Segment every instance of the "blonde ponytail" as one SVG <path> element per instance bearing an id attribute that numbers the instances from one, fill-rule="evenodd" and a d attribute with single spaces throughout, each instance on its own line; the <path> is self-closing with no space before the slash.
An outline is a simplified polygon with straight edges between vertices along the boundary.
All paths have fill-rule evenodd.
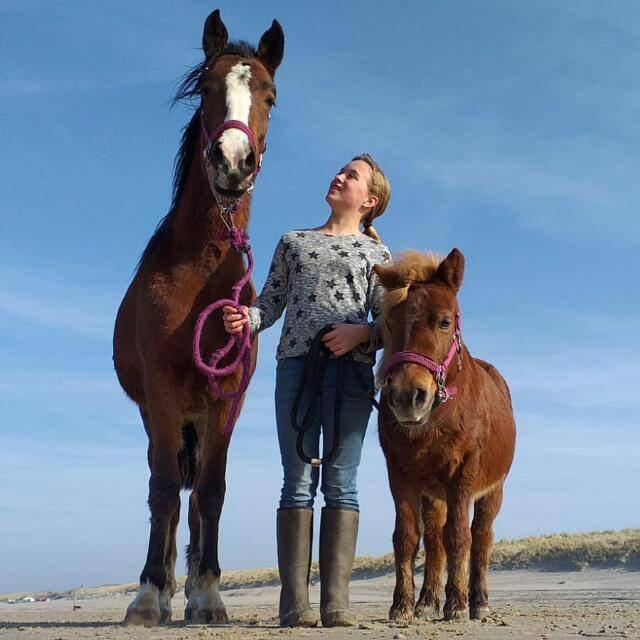
<path id="1" fill-rule="evenodd" d="M 364 227 L 364 233 L 380 244 L 381 239 L 377 232 L 372 225 L 373 220 L 383 214 L 389 202 L 391 195 L 391 187 L 389 182 L 381 168 L 371 155 L 367 154 L 362 154 L 353 158 L 353 161 L 360 160 L 368 164 L 371 169 L 371 176 L 368 187 L 370 194 L 378 198 L 377 204 L 365 215 L 361 221 Z"/>

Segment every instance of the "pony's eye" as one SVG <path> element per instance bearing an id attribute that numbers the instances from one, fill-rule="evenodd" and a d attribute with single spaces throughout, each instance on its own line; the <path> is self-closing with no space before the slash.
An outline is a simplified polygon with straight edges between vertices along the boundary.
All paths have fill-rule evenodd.
<path id="1" fill-rule="evenodd" d="M 449 318 L 443 318 L 439 323 L 438 325 L 441 330 L 446 331 L 450 329 L 451 325 L 451 319 Z"/>
<path id="2" fill-rule="evenodd" d="M 202 98 L 206 97 L 210 92 L 210 91 L 209 87 L 204 86 L 200 88 L 200 94 Z"/>
<path id="3" fill-rule="evenodd" d="M 389 332 L 391 333 L 392 331 L 391 326 L 387 318 L 386 323 L 386 325 Z"/>
<path id="4" fill-rule="evenodd" d="M 272 98 L 267 98 L 265 101 L 269 108 L 271 108 L 275 107 L 275 100 Z"/>

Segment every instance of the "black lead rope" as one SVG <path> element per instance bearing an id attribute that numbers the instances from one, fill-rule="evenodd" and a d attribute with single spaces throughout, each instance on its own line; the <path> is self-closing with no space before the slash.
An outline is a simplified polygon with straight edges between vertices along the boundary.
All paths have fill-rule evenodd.
<path id="1" fill-rule="evenodd" d="M 336 369 L 336 383 L 334 413 L 334 428 L 332 448 L 329 453 L 321 458 L 311 458 L 304 452 L 303 443 L 304 435 L 311 426 L 317 414 L 318 404 L 322 391 L 322 387 L 327 366 L 332 354 L 330 350 L 321 339 L 335 328 L 331 325 L 327 325 L 317 333 L 312 342 L 306 356 L 301 381 L 296 393 L 291 412 L 291 426 L 297 433 L 297 441 L 296 446 L 299 457 L 305 462 L 317 467 L 329 460 L 334 456 L 338 448 L 340 439 L 342 398 L 345 392 L 342 386 L 342 378 L 344 365 L 351 366 L 362 389 L 369 393 L 372 404 L 379 410 L 379 405 L 375 398 L 375 390 L 368 387 L 350 352 L 337 358 Z M 298 419 L 299 406 L 308 382 L 309 382 L 312 397 L 300 423 Z"/>

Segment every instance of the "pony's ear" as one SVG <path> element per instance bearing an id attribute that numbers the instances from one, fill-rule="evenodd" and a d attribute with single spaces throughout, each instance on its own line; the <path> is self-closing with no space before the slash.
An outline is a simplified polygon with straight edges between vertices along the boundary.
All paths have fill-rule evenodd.
<path id="1" fill-rule="evenodd" d="M 460 250 L 454 248 L 439 266 L 436 272 L 435 276 L 451 288 L 457 293 L 462 283 L 463 278 L 465 261 L 464 256 Z"/>
<path id="2" fill-rule="evenodd" d="M 402 288 L 406 286 L 408 282 L 408 277 L 406 272 L 398 270 L 392 266 L 386 266 L 383 264 L 374 264 L 373 270 L 379 278 L 385 289 L 393 289 Z"/>
<path id="3" fill-rule="evenodd" d="M 273 20 L 271 27 L 262 35 L 258 47 L 258 56 L 262 61 L 273 78 L 277 68 L 281 63 L 284 51 L 284 34 L 281 26 L 277 20 Z"/>
<path id="4" fill-rule="evenodd" d="M 217 57 L 227 44 L 228 38 L 228 32 L 220 17 L 220 12 L 218 8 L 206 18 L 204 27 L 202 44 L 206 59 Z"/>

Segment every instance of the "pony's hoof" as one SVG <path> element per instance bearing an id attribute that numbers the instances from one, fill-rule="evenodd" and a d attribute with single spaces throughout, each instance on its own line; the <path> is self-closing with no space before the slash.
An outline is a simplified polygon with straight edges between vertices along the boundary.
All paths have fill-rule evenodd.
<path id="1" fill-rule="evenodd" d="M 159 603 L 159 593 L 157 588 L 150 584 L 142 585 L 135 599 L 129 606 L 123 622 L 126 625 L 138 625 L 148 627 L 156 626 L 160 623 L 161 617 L 161 613 Z"/>
<path id="2" fill-rule="evenodd" d="M 440 612 L 439 607 L 425 603 L 418 602 L 414 609 L 414 616 L 418 619 L 422 620 L 433 621 L 437 620 L 440 616 Z"/>
<path id="3" fill-rule="evenodd" d="M 412 607 L 406 606 L 397 606 L 393 605 L 389 612 L 389 619 L 394 622 L 403 623 L 410 623 L 413 619 L 414 612 Z"/>
<path id="4" fill-rule="evenodd" d="M 210 608 L 199 608 L 196 606 L 191 606 L 187 605 L 185 612 L 185 622 L 188 624 L 228 624 L 228 616 L 224 607 Z"/>
<path id="5" fill-rule="evenodd" d="M 472 606 L 470 609 L 470 619 L 481 620 L 488 617 L 490 613 L 490 610 L 488 606 Z"/>
<path id="6" fill-rule="evenodd" d="M 461 608 L 447 607 L 445 604 L 444 613 L 444 617 L 445 621 L 463 621 L 469 619 L 469 612 L 467 608 Z"/>

